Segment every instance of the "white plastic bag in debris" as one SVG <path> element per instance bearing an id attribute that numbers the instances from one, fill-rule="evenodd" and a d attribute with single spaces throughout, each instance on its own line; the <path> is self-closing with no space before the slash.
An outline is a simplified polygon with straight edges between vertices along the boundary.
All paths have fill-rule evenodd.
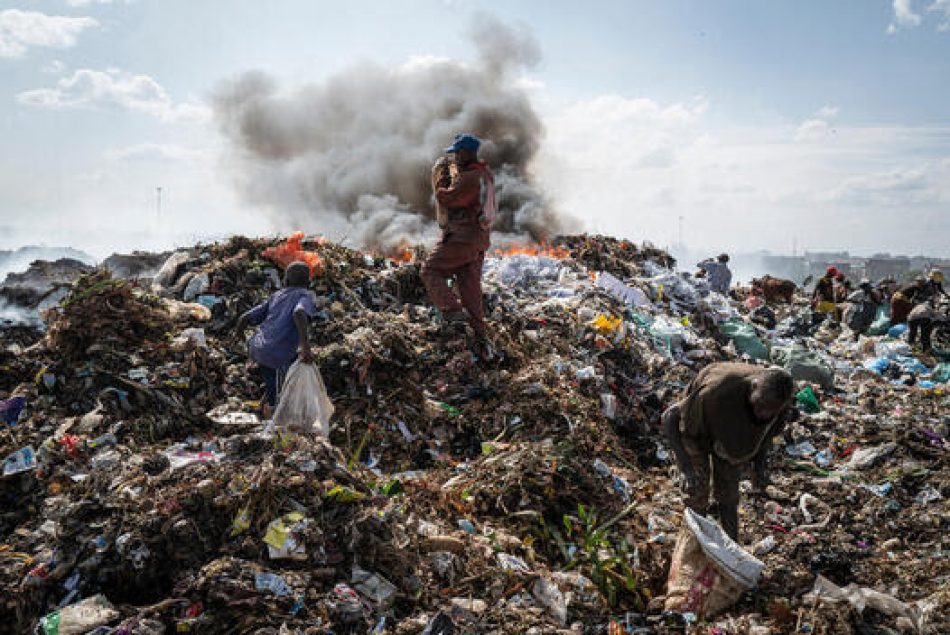
<path id="1" fill-rule="evenodd" d="M 322 377 L 316 364 L 307 364 L 296 361 L 290 368 L 282 387 L 274 417 L 275 425 L 296 431 L 320 434 L 325 437 L 329 435 L 329 421 L 335 409 L 327 393 Z"/>
<path id="2" fill-rule="evenodd" d="M 99 594 L 70 605 L 47 615 L 40 620 L 38 631 L 45 633 L 56 633 L 60 635 L 80 635 L 116 620 L 120 617 L 120 613 L 113 606 L 104 595 Z"/>
<path id="3" fill-rule="evenodd" d="M 190 254 L 186 251 L 178 251 L 169 256 L 153 279 L 152 286 L 154 292 L 158 293 L 174 285 L 186 263 L 190 259 Z"/>
<path id="4" fill-rule="evenodd" d="M 667 611 L 692 612 L 701 618 L 713 616 L 737 601 L 743 592 L 757 585 L 763 569 L 764 564 L 733 541 L 718 524 L 687 509 L 684 515 L 684 524 L 675 547 L 667 584 L 667 596 L 665 607 Z"/>
<path id="5" fill-rule="evenodd" d="M 649 332 L 654 342 L 654 345 L 666 351 L 671 354 L 681 351 L 685 343 L 693 346 L 696 342 L 696 338 L 692 331 L 681 324 L 662 315 L 658 315 L 653 321 L 649 327 Z"/>
<path id="6" fill-rule="evenodd" d="M 809 604 L 821 602 L 848 602 L 860 613 L 864 612 L 865 608 L 871 608 L 886 615 L 907 620 L 916 632 L 921 632 L 923 611 L 886 594 L 870 588 L 861 588 L 852 583 L 845 587 L 840 587 L 818 574 L 813 590 L 804 597 Z"/>
<path id="7" fill-rule="evenodd" d="M 625 284 L 619 279 L 608 272 L 598 272 L 595 285 L 603 289 L 619 300 L 629 305 L 640 307 L 652 306 L 652 302 L 642 290 L 636 287 L 632 287 Z"/>

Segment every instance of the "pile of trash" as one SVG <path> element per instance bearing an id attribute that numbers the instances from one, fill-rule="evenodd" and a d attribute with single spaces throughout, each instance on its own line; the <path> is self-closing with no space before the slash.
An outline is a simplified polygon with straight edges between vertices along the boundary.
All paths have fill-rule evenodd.
<path id="1" fill-rule="evenodd" d="M 775 328 L 763 328 L 740 301 L 713 293 L 660 250 L 602 236 L 566 236 L 543 248 L 502 250 L 485 259 L 485 297 L 493 351 L 477 356 L 471 333 L 443 324 L 426 298 L 420 277 L 421 246 L 394 259 L 295 234 L 288 242 L 242 238 L 161 255 L 114 256 L 117 272 L 102 267 L 74 278 L 38 327 L 0 328 L 0 458 L 6 457 L 0 482 L 0 620 L 10 632 L 79 633 L 427 633 L 938 633 L 950 631 L 947 551 L 950 414 L 946 366 L 914 354 L 889 335 L 853 339 L 846 331 L 802 327 L 805 299 L 774 308 Z M 685 513 L 678 475 L 659 430 L 659 417 L 705 364 L 726 359 L 784 366 L 798 379 L 800 417 L 773 448 L 772 483 L 763 493 L 743 487 L 739 544 L 732 543 L 711 520 Z M 328 302 L 310 327 L 317 361 L 334 409 L 328 437 L 292 433 L 261 419 L 262 381 L 250 360 L 236 318 L 278 289 L 287 259 L 302 259 L 311 265 L 311 288 Z"/>

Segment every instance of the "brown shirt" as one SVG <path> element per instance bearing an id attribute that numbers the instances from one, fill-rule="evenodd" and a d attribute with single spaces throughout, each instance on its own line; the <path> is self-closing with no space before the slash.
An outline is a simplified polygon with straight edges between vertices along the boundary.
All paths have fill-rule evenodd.
<path id="1" fill-rule="evenodd" d="M 447 225 L 443 229 L 443 243 L 455 243 L 476 244 L 483 250 L 487 249 L 489 242 L 489 231 L 480 225 L 479 218 L 481 211 L 481 176 L 475 165 L 462 168 L 449 187 L 439 187 L 435 192 L 438 203 L 446 208 L 448 217 Z"/>
<path id="2" fill-rule="evenodd" d="M 734 465 L 752 460 L 769 437 L 774 433 L 775 423 L 782 420 L 785 413 L 780 413 L 773 422 L 760 425 L 754 415 L 749 401 L 751 390 L 751 380 L 765 369 L 756 366 L 738 363 L 718 363 L 707 366 L 694 378 L 681 402 L 680 430 L 684 443 L 702 451 L 712 453 Z"/>

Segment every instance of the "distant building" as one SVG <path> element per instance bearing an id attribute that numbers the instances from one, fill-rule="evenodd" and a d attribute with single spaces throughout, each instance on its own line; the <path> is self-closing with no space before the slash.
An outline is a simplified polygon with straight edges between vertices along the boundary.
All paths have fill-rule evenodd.
<path id="1" fill-rule="evenodd" d="M 942 271 L 946 279 L 950 281 L 950 260 L 937 260 L 930 263 L 930 270 L 936 269 Z"/>
<path id="2" fill-rule="evenodd" d="M 852 277 L 851 255 L 846 251 L 842 252 L 806 252 L 804 258 L 807 263 L 807 271 L 809 275 L 816 276 L 824 275 L 828 267 L 833 266 L 841 272 L 847 277 Z"/>
<path id="3" fill-rule="evenodd" d="M 865 264 L 865 271 L 864 276 L 873 281 L 879 281 L 885 278 L 893 278 L 900 281 L 907 273 L 911 271 L 911 263 L 909 258 L 903 257 L 888 257 L 873 257 L 867 260 Z"/>
<path id="4" fill-rule="evenodd" d="M 844 274 L 846 278 L 851 278 L 855 276 L 850 260 L 829 260 L 827 261 L 808 261 L 808 274 L 815 276 L 823 276 L 829 267 L 834 267 L 840 272 Z"/>
<path id="5" fill-rule="evenodd" d="M 808 268 L 804 257 L 766 254 L 761 257 L 763 269 L 768 273 L 776 277 L 787 278 L 799 284 L 808 274 Z"/>

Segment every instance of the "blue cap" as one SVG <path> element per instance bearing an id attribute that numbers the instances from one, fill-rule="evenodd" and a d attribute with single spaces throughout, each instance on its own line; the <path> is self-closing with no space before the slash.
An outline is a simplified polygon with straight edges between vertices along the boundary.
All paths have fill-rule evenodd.
<path id="1" fill-rule="evenodd" d="M 449 147 L 445 149 L 445 153 L 453 153 L 463 149 L 477 152 L 480 146 L 481 142 L 478 138 L 471 134 L 466 133 L 456 135 L 453 144 Z"/>

